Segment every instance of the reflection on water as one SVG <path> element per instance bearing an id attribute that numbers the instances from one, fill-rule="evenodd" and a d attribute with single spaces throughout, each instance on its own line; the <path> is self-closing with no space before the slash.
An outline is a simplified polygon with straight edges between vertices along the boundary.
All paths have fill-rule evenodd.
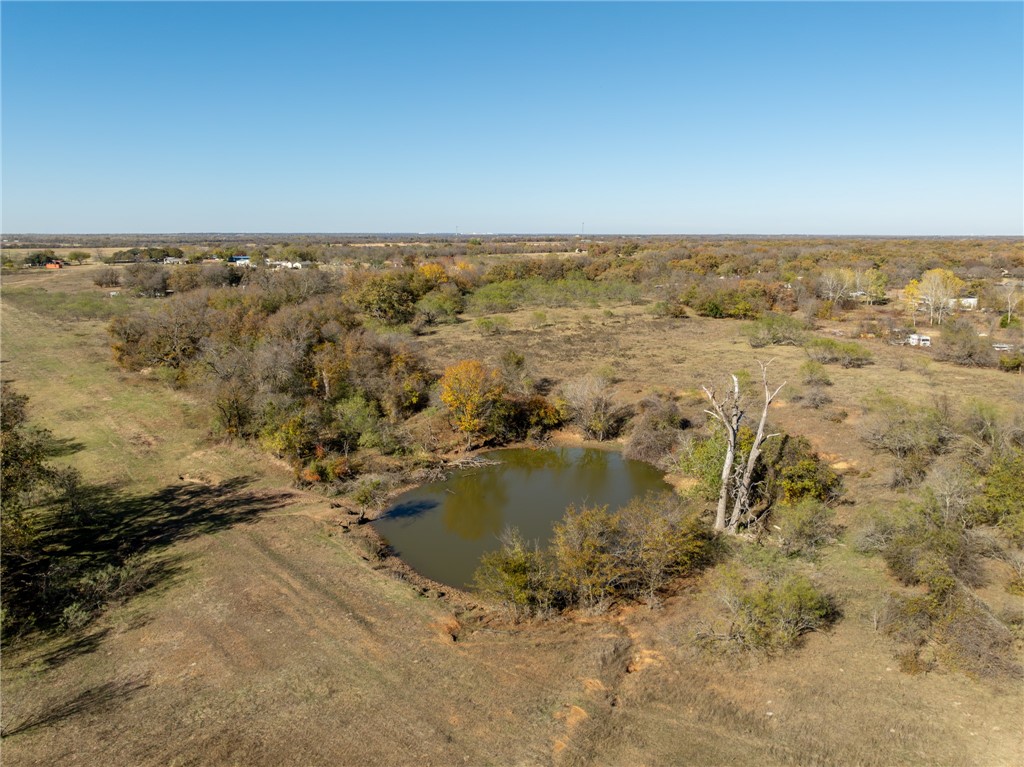
<path id="1" fill-rule="evenodd" d="M 445 528 L 463 539 L 478 540 L 486 533 L 498 535 L 503 527 L 503 514 L 508 498 L 508 494 L 498 466 L 485 468 L 452 478 L 445 489 L 447 496 L 444 502 L 443 517 Z"/>
<path id="2" fill-rule="evenodd" d="M 372 524 L 408 564 L 434 580 L 460 587 L 468 586 L 482 553 L 499 548 L 498 537 L 506 526 L 517 527 L 526 540 L 536 540 L 544 546 L 550 539 L 553 525 L 571 504 L 607 505 L 614 509 L 649 491 L 668 489 L 659 472 L 646 464 L 624 460 L 619 453 L 579 448 L 565 448 L 546 450 L 517 449 L 491 452 L 485 457 L 499 461 L 499 465 L 463 470 L 444 481 L 421 486 L 400 496 L 386 514 Z"/>

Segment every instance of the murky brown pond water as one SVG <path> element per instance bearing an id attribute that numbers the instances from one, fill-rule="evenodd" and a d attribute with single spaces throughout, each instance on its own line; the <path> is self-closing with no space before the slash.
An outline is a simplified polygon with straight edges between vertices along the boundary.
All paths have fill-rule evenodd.
<path id="1" fill-rule="evenodd" d="M 461 588 L 471 586 L 473 573 L 483 553 L 500 548 L 499 537 L 506 527 L 517 527 L 527 541 L 537 540 L 543 547 L 551 538 L 553 524 L 561 519 L 568 505 L 607 505 L 613 510 L 648 492 L 670 490 L 661 473 L 652 466 L 623 458 L 619 452 L 580 448 L 494 450 L 483 456 L 500 464 L 455 472 L 448 480 L 424 485 L 399 496 L 384 516 L 371 523 L 401 557 L 420 573 L 439 582 Z"/>

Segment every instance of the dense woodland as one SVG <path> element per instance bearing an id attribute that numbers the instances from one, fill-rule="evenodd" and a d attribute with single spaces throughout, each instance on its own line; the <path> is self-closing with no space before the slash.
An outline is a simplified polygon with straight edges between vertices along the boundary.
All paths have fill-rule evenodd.
<path id="1" fill-rule="evenodd" d="M 641 400 L 622 401 L 614 391 L 614 370 L 556 381 L 520 352 L 508 348 L 495 366 L 472 358 L 438 369 L 419 351 L 416 339 L 440 324 L 473 322 L 482 337 L 502 334 L 507 312 L 526 311 L 542 326 L 552 307 L 632 303 L 675 322 L 698 316 L 743 325 L 754 361 L 779 344 L 804 348 L 801 406 L 828 408 L 831 370 L 869 367 L 879 344 L 904 344 L 912 334 L 934 334 L 934 358 L 966 368 L 991 367 L 1018 376 L 1024 363 L 1020 312 L 1024 295 L 1024 248 L 1015 240 L 639 239 L 476 239 L 408 241 L 273 241 L 247 236 L 247 241 L 155 240 L 142 244 L 111 238 L 91 247 L 132 246 L 98 258 L 112 264 L 95 272 L 97 286 L 147 298 L 134 309 L 116 314 L 108 324 L 113 358 L 125 371 L 140 371 L 193 394 L 210 408 L 213 435 L 250 441 L 290 463 L 298 486 L 354 502 L 371 515 L 382 508 L 391 489 L 442 471 L 453 455 L 480 447 L 543 440 L 554 429 L 569 428 L 593 440 L 621 440 L 627 455 L 696 479 L 685 493 L 640 499 L 622 510 L 570 508 L 548 545 L 533 545 L 509 530 L 501 550 L 485 558 L 478 573 L 479 591 L 518 620 L 632 600 L 655 601 L 681 577 L 713 566 L 720 609 L 695 631 L 693 641 L 715 649 L 777 652 L 842 618 L 842 595 L 822 592 L 805 565 L 839 537 L 833 511 L 843 498 L 843 481 L 799 434 L 786 434 L 770 426 L 771 367 L 762 382 L 737 378 L 726 392 L 712 387 L 727 371 L 709 370 L 703 402 L 651 390 Z M 848 541 L 860 551 L 880 555 L 902 589 L 879 597 L 878 626 L 892 637 L 903 669 L 914 673 L 940 663 L 976 674 L 1018 676 L 1022 617 L 996 617 L 977 593 L 986 561 L 1000 562 L 1014 571 L 1007 588 L 1024 594 L 1024 414 L 1017 403 L 906 400 L 891 391 L 869 401 L 856 436 L 877 453 L 902 501 L 875 512 Z M 22 396 L 4 388 L 4 631 L 76 627 L 142 576 L 123 561 L 105 562 L 105 574 L 52 543 L 55 528 L 67 533 L 90 518 L 75 496 L 77 478 L 46 461 L 43 436 L 25 422 Z M 715 502 L 734 511 L 728 525 L 713 531 Z M 20 268 L 39 266 L 54 254 L 27 253 Z M 840 321 L 842 338 L 820 328 Z M 248 255 L 248 267 L 227 262 Z"/>

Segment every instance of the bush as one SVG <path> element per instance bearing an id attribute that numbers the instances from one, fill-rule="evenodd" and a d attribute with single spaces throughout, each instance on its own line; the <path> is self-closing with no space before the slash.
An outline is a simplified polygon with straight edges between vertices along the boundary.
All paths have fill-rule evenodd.
<path id="1" fill-rule="evenodd" d="M 977 677 L 1004 677 L 1019 679 L 1024 675 L 1024 670 L 1014 659 L 1014 637 L 1010 630 L 992 614 L 990 610 L 978 599 L 960 588 L 943 605 L 942 611 L 935 617 L 933 637 L 937 645 L 937 656 L 946 665 Z"/>
<path id="2" fill-rule="evenodd" d="M 476 319 L 475 324 L 480 331 L 482 335 L 500 335 L 509 328 L 510 324 L 508 318 L 499 316 L 500 317 L 483 317 Z"/>
<path id="3" fill-rule="evenodd" d="M 830 404 L 834 401 L 829 394 L 821 387 L 813 387 L 807 391 L 806 395 L 800 399 L 804 407 L 817 410 Z"/>
<path id="4" fill-rule="evenodd" d="M 690 307 L 701 316 L 716 318 L 756 319 L 764 312 L 773 309 L 780 299 L 781 285 L 773 283 L 765 283 L 754 280 L 738 280 L 724 284 L 717 281 L 691 284 L 676 300 L 677 305 Z M 677 310 L 670 309 L 670 314 Z"/>
<path id="5" fill-rule="evenodd" d="M 923 503 L 905 507 L 891 514 L 878 514 L 871 523 L 871 527 L 860 536 L 861 541 L 873 541 L 894 576 L 905 585 L 926 585 L 931 593 L 940 596 L 949 592 L 958 581 L 976 586 L 982 582 L 981 558 L 986 548 L 970 530 L 965 530 L 958 519 L 945 515 L 933 496 L 928 495 Z"/>
<path id="6" fill-rule="evenodd" d="M 93 280 L 94 284 L 101 287 L 118 287 L 121 283 L 121 275 L 118 269 L 111 267 L 104 267 L 99 269 L 94 273 Z"/>
<path id="7" fill-rule="evenodd" d="M 552 607 L 554 598 L 551 587 L 550 563 L 548 557 L 535 546 L 529 547 L 516 529 L 506 529 L 501 536 L 501 549 L 483 555 L 474 576 L 474 586 L 485 598 L 500 602 L 516 621 L 528 616 L 545 612 Z"/>
<path id="8" fill-rule="evenodd" d="M 551 546 L 545 551 L 527 546 L 516 531 L 503 534 L 501 550 L 484 556 L 474 578 L 478 588 L 487 596 L 502 603 L 516 618 L 553 609 L 598 606 L 617 598 L 654 600 L 672 579 L 692 572 L 712 561 L 715 539 L 709 527 L 698 516 L 688 513 L 673 494 L 667 493 L 636 499 L 614 514 L 605 507 L 570 507 L 555 528 Z"/>
<path id="9" fill-rule="evenodd" d="M 415 309 L 429 324 L 450 324 L 458 321 L 458 315 L 465 310 L 466 302 L 460 290 L 454 285 L 446 282 L 428 293 L 415 304 Z"/>
<path id="10" fill-rule="evenodd" d="M 156 264 L 145 262 L 131 263 L 124 268 L 122 280 L 125 287 L 134 291 L 141 296 L 156 297 L 161 297 L 167 294 L 169 273 L 165 267 Z"/>
<path id="11" fill-rule="evenodd" d="M 819 500 L 812 497 L 806 497 L 796 503 L 782 503 L 772 513 L 771 522 L 777 527 L 780 540 L 780 549 L 784 555 L 812 555 L 820 548 L 834 541 L 839 530 L 833 522 L 834 511 Z"/>
<path id="12" fill-rule="evenodd" d="M 763 510 L 780 500 L 795 503 L 806 497 L 824 501 L 832 501 L 840 497 L 842 490 L 842 478 L 818 457 L 806 439 L 783 434 L 764 443 L 761 456 L 752 476 L 752 487 L 757 488 L 751 500 L 753 504 Z M 708 438 L 691 440 L 683 445 L 678 458 L 679 470 L 698 479 L 696 493 L 705 500 L 712 501 L 718 498 L 721 480 L 721 474 L 726 448 L 724 431 L 716 427 Z M 745 461 L 754 437 L 750 429 L 742 426 L 739 434 L 737 464 L 742 465 Z"/>
<path id="13" fill-rule="evenodd" d="M 835 363 L 845 368 L 853 368 L 862 367 L 871 363 L 872 357 L 870 351 L 860 344 L 850 341 L 841 341 L 825 338 L 814 338 L 806 344 L 806 351 L 812 361 L 827 364 Z"/>
<path id="14" fill-rule="evenodd" d="M 800 346 L 805 342 L 805 324 L 793 316 L 770 313 L 751 324 L 747 331 L 749 342 L 752 347 L 759 348 L 771 345 L 789 345 Z"/>
<path id="15" fill-rule="evenodd" d="M 891 486 L 895 488 L 915 485 L 923 478 L 932 459 L 948 449 L 955 436 L 950 423 L 949 415 L 942 403 L 934 407 L 918 406 L 884 392 L 877 392 L 867 409 L 868 413 L 861 427 L 861 438 L 875 450 L 888 453 L 895 458 Z"/>
<path id="16" fill-rule="evenodd" d="M 697 638 L 705 644 L 740 651 L 752 651 L 772 654 L 794 648 L 804 634 L 824 628 L 836 620 L 839 614 L 832 598 L 817 587 L 805 575 L 777 568 L 763 568 L 758 573 L 746 573 L 736 565 L 729 565 L 720 569 L 716 577 L 719 602 L 725 610 L 719 625 L 698 629 Z"/>
<path id="17" fill-rule="evenodd" d="M 981 338 L 970 323 L 965 320 L 956 320 L 944 328 L 936 346 L 935 355 L 937 359 L 951 362 L 958 365 L 972 367 L 990 367 L 995 365 L 996 361 L 995 354 L 988 342 L 988 338 Z"/>
<path id="18" fill-rule="evenodd" d="M 825 463 L 809 450 L 809 445 L 800 444 L 786 455 L 784 450 L 780 463 L 780 475 L 781 499 L 786 503 L 797 503 L 805 499 L 822 502 L 835 500 L 841 492 L 842 484 L 841 477 Z"/>
<path id="19" fill-rule="evenodd" d="M 972 507 L 972 516 L 977 523 L 997 525 L 1017 546 L 1024 546 L 1024 450 L 1016 447 L 1000 453 L 984 479 L 982 492 Z"/>
<path id="20" fill-rule="evenodd" d="M 678 407 L 670 400 L 655 396 L 643 400 L 639 406 L 639 416 L 635 419 L 624 450 L 625 457 L 656 464 L 676 447 L 681 432 L 682 420 Z"/>
<path id="21" fill-rule="evenodd" d="M 1008 627 L 998 620 L 982 602 L 965 590 L 958 588 L 939 599 L 932 595 L 890 596 L 880 615 L 879 626 L 887 635 L 910 648 L 899 653 L 901 669 L 911 673 L 928 669 L 932 664 L 921 660 L 921 649 L 931 642 L 936 650 L 936 656 L 948 667 L 960 670 L 972 676 L 1022 678 L 1024 670 L 1013 658 L 1014 637 Z"/>
<path id="22" fill-rule="evenodd" d="M 1005 372 L 1020 372 L 1024 366 L 1024 351 L 1019 351 L 1012 353 L 1006 353 L 999 356 L 998 361 L 999 369 Z"/>
<path id="23" fill-rule="evenodd" d="M 807 360 L 801 366 L 800 370 L 804 385 L 819 387 L 822 386 L 831 386 L 833 382 L 828 375 L 827 371 L 821 363 L 813 360 Z"/>
<path id="24" fill-rule="evenodd" d="M 611 386 L 607 379 L 594 375 L 589 375 L 566 382 L 562 389 L 562 397 L 566 404 L 570 420 L 582 429 L 587 437 L 601 441 L 615 437 L 624 424 L 628 414 L 626 409 L 616 405 L 612 398 Z"/>
<path id="25" fill-rule="evenodd" d="M 726 453 L 726 443 L 725 436 L 720 427 L 714 426 L 710 436 L 704 438 L 692 437 L 685 439 L 677 456 L 677 465 L 680 472 L 698 480 L 693 493 L 705 501 L 712 501 L 718 498 L 721 481 L 722 468 Z"/>

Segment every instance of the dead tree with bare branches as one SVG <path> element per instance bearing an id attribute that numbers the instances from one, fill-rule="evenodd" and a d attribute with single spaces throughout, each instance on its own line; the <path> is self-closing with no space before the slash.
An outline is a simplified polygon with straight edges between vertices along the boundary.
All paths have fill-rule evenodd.
<path id="1" fill-rule="evenodd" d="M 765 434 L 769 406 L 784 386 L 785 382 L 772 391 L 768 382 L 768 369 L 772 361 L 765 363 L 758 361 L 762 374 L 763 393 L 764 401 L 756 434 L 741 471 L 737 463 L 740 428 L 746 413 L 743 407 L 743 400 L 737 376 L 732 375 L 732 386 L 721 400 L 713 388 L 701 387 L 711 406 L 706 413 L 723 425 L 726 435 L 726 452 L 723 462 L 719 495 L 714 530 L 736 533 L 741 523 L 750 523 L 752 481 L 763 443 L 779 434 Z M 731 500 L 732 510 L 727 522 L 726 515 Z"/>

